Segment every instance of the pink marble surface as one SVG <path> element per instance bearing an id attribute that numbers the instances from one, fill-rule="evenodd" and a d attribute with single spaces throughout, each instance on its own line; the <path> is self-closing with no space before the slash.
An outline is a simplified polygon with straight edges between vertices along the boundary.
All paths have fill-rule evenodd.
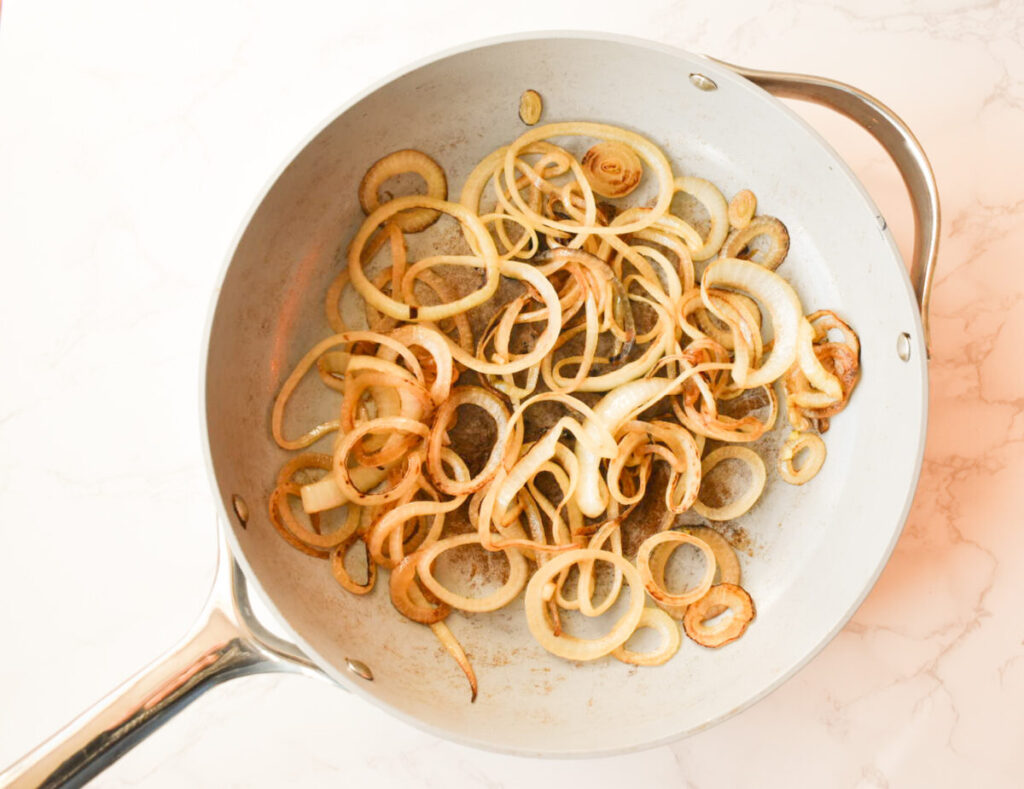
<path id="1" fill-rule="evenodd" d="M 340 4 L 226 0 L 153 5 L 114 0 L 101 5 L 11 0 L 0 14 L 0 258 L 6 284 L 0 291 L 0 547 L 0 764 L 9 762 L 175 640 L 198 611 L 212 570 L 214 510 L 202 469 L 197 421 L 198 350 L 209 291 L 237 225 L 276 164 L 348 95 L 404 62 L 471 38 L 533 28 L 593 27 L 644 36 L 757 67 L 816 72 L 856 84 L 888 102 L 912 125 L 930 154 L 940 183 L 946 222 L 932 309 L 931 417 L 923 476 L 905 533 L 879 582 L 847 628 L 794 679 L 757 706 L 700 736 L 644 753 L 596 761 L 536 762 L 481 753 L 437 741 L 340 692 L 300 678 L 254 678 L 223 685 L 95 781 L 98 786 L 436 785 L 441 786 L 619 786 L 642 779 L 649 786 L 1015 787 L 1024 784 L 1024 375 L 1024 180 L 1024 4 L 1008 1 L 928 0 L 924 2 L 740 2 L 522 3 L 512 6 L 378 2 L 347 10 Z M 819 110 L 800 110 L 832 140 L 880 204 L 905 253 L 912 236 L 899 177 L 866 135 Z"/>

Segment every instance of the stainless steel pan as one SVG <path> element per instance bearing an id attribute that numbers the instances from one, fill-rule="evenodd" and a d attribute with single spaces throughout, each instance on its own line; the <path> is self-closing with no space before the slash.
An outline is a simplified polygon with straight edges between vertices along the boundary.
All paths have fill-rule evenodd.
<path id="1" fill-rule="evenodd" d="M 402 72 L 349 103 L 291 159 L 251 213 L 224 272 L 208 334 L 204 415 L 211 480 L 223 506 L 224 546 L 212 596 L 195 629 L 184 641 L 3 774 L 0 783 L 21 786 L 84 782 L 210 686 L 231 677 L 264 671 L 305 672 L 325 677 L 435 734 L 475 746 L 526 755 L 586 756 L 652 746 L 710 726 L 759 699 L 790 676 L 838 632 L 873 585 L 902 528 L 917 483 L 926 428 L 927 377 L 927 302 L 938 237 L 939 207 L 932 172 L 918 143 L 904 124 L 879 102 L 848 86 L 812 77 L 748 71 L 655 44 L 594 34 L 548 34 L 499 39 L 448 52 Z M 265 514 L 266 498 L 283 457 L 268 435 L 269 408 L 280 382 L 302 352 L 326 331 L 320 303 L 343 248 L 361 219 L 355 188 L 369 163 L 395 148 L 416 147 L 435 155 L 458 185 L 476 160 L 523 131 L 516 112 L 521 91 L 537 89 L 545 99 L 545 119 L 590 119 L 634 127 L 668 150 L 678 170 L 711 178 L 727 192 L 753 188 L 766 212 L 783 217 L 792 233 L 792 251 L 781 272 L 796 285 L 806 306 L 835 308 L 850 319 L 862 338 L 863 377 L 850 406 L 828 434 L 829 461 L 808 487 L 772 485 L 744 523 L 756 550 L 744 567 L 745 583 L 758 603 L 758 618 L 745 637 L 722 651 L 707 651 L 689 643 L 668 666 L 638 671 L 613 660 L 573 666 L 545 653 L 531 640 L 518 607 L 453 623 L 480 674 L 480 699 L 469 705 L 461 676 L 448 664 L 428 631 L 396 615 L 383 588 L 362 600 L 340 591 L 322 563 L 291 550 L 273 531 Z M 909 280 L 882 216 L 851 172 L 820 137 L 770 94 L 825 104 L 859 122 L 885 146 L 905 177 L 914 210 L 917 236 Z M 251 614 L 245 584 L 258 585 L 292 642 L 271 635 Z"/>

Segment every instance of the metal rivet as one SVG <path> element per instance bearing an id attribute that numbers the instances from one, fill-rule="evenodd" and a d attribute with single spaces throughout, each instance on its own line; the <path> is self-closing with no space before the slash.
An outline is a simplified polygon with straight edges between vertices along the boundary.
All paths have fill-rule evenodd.
<path id="1" fill-rule="evenodd" d="M 717 89 L 717 84 L 710 78 L 703 74 L 697 73 L 691 73 L 689 76 L 690 81 L 694 86 L 703 91 L 712 91 Z"/>
<path id="2" fill-rule="evenodd" d="M 232 498 L 232 506 L 241 526 L 245 529 L 249 516 L 249 511 L 246 503 L 238 494 L 234 494 Z"/>
<path id="3" fill-rule="evenodd" d="M 354 674 L 368 681 L 373 681 L 374 678 L 371 669 L 363 662 L 355 659 L 345 658 L 348 670 Z"/>
<path id="4" fill-rule="evenodd" d="M 898 336 L 897 343 L 897 352 L 900 359 L 906 362 L 910 360 L 911 356 L 911 339 L 909 333 L 903 332 Z"/>

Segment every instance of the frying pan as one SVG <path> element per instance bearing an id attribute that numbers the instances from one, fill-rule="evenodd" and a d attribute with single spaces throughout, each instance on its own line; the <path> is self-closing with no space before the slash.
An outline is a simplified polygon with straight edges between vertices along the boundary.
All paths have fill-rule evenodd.
<path id="1" fill-rule="evenodd" d="M 812 77 L 745 70 L 649 42 L 608 35 L 556 33 L 501 38 L 456 49 L 410 67 L 349 103 L 290 159 L 259 201 L 237 239 L 216 298 L 207 336 L 203 414 L 210 478 L 223 507 L 221 556 L 212 593 L 195 629 L 184 641 L 2 774 L 0 783 L 15 786 L 81 784 L 211 686 L 231 677 L 272 670 L 322 676 L 438 736 L 486 749 L 535 756 L 593 756 L 653 746 L 708 727 L 766 695 L 802 666 L 840 630 L 873 585 L 901 531 L 918 480 L 926 428 L 927 376 L 927 301 L 937 249 L 939 208 L 933 175 L 921 147 L 905 125 L 880 102 L 846 85 Z M 346 244 L 362 220 L 355 189 L 368 165 L 395 148 L 422 148 L 440 161 L 454 189 L 481 157 L 523 132 L 517 113 L 519 95 L 530 87 L 544 96 L 545 120 L 594 120 L 636 128 L 668 152 L 676 171 L 707 176 L 728 194 L 750 187 L 766 212 L 784 218 L 792 236 L 791 253 L 780 271 L 794 284 L 807 308 L 835 308 L 861 333 L 863 376 L 849 407 L 828 432 L 829 459 L 813 483 L 799 488 L 773 483 L 742 523 L 754 555 L 744 558 L 744 583 L 758 604 L 758 618 L 742 639 L 722 650 L 705 650 L 689 642 L 665 667 L 639 670 L 612 660 L 573 665 L 545 653 L 530 637 L 519 606 L 451 622 L 472 656 L 480 681 L 480 698 L 470 705 L 461 675 L 444 656 L 428 629 L 405 620 L 392 609 L 383 583 L 367 598 L 353 598 L 338 587 L 323 563 L 293 550 L 276 535 L 266 515 L 266 501 L 284 456 L 269 437 L 269 408 L 283 378 L 302 353 L 326 332 L 321 300 Z M 884 145 L 902 172 L 913 204 L 917 235 L 909 279 L 880 213 L 853 174 L 818 135 L 772 95 L 822 103 L 858 121 Z M 290 641 L 272 635 L 252 614 L 246 584 L 258 587 Z M 295 423 L 313 420 L 312 406 Z"/>

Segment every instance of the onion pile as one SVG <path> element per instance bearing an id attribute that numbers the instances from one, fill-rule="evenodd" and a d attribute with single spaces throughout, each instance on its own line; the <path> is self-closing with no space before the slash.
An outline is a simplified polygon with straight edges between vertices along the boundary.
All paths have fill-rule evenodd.
<path id="1" fill-rule="evenodd" d="M 383 157 L 367 171 L 357 193 L 366 217 L 347 248 L 347 264 L 327 290 L 326 317 L 334 333 L 310 348 L 282 384 L 270 418 L 273 438 L 286 451 L 330 441 L 330 452 L 302 452 L 283 465 L 269 500 L 270 521 L 290 546 L 327 562 L 340 587 L 357 596 L 371 593 L 381 570 L 389 570 L 387 590 L 398 613 L 430 628 L 464 671 L 476 698 L 477 679 L 464 650 L 445 623 L 454 610 L 484 614 L 523 600 L 527 628 L 547 651 L 570 660 L 615 659 L 637 665 L 662 665 L 680 649 L 683 632 L 703 647 L 718 647 L 741 636 L 755 615 L 754 603 L 740 584 L 740 562 L 728 541 L 712 527 L 676 524 L 689 511 L 712 521 L 737 520 L 755 506 L 768 479 L 764 460 L 747 446 L 772 432 L 779 410 L 779 381 L 793 432 L 778 454 L 779 475 L 791 484 L 805 484 L 826 458 L 820 433 L 846 404 L 860 374 L 857 334 L 832 311 L 805 313 L 795 289 L 775 271 L 789 252 L 789 234 L 780 220 L 756 214 L 757 198 L 747 189 L 728 201 L 710 180 L 676 174 L 661 149 L 635 132 L 592 122 L 537 126 L 480 161 L 452 203 L 444 169 L 423 151 L 403 150 Z M 478 595 L 451 589 L 440 566 L 468 547 L 508 566 L 502 583 Z M 328 418 L 292 438 L 284 434 L 287 404 L 308 375 L 341 398 Z M 669 588 L 666 569 L 673 554 L 697 551 L 703 572 L 689 588 Z M 713 469 L 729 461 L 747 466 L 747 486 L 735 496 L 708 489 Z M 385 182 L 406 172 L 423 178 L 427 193 L 391 198 Z M 582 638 L 567 633 L 570 618 L 615 618 L 600 637 Z M 626 645 L 636 631 L 647 628 L 660 635 L 656 649 L 638 652 Z M 698 210 L 692 215 L 672 211 L 678 194 Z M 735 405 L 754 396 L 761 406 L 739 416 Z M 359 309 L 340 308 L 355 295 Z"/>

